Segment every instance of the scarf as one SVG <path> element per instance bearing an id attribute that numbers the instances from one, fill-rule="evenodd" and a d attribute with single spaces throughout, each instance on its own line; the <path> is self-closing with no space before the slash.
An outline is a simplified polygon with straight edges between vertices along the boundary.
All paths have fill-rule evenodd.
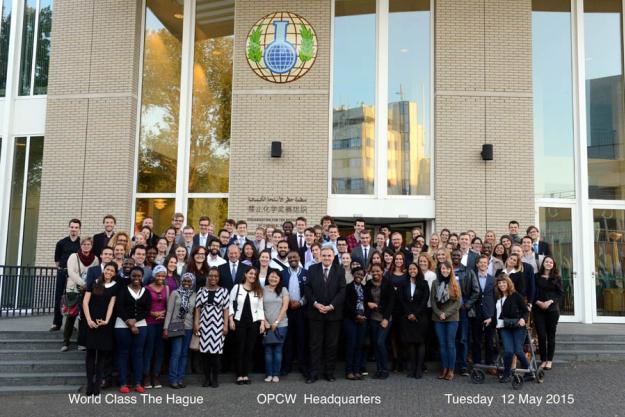
<path id="1" fill-rule="evenodd" d="M 180 294 L 181 300 L 178 318 L 184 320 L 189 311 L 189 304 L 190 298 L 194 291 L 194 287 L 195 277 L 192 273 L 185 273 L 181 279 L 181 283 L 180 287 L 176 291 Z M 182 282 L 186 280 L 191 280 L 191 286 L 188 288 L 183 288 Z"/>
<path id="2" fill-rule="evenodd" d="M 448 287 L 449 283 L 449 279 L 440 279 L 439 277 L 438 287 L 437 285 L 436 294 L 436 298 L 437 302 L 442 304 L 446 302 L 450 299 L 449 295 L 449 291 Z"/>
<path id="3" fill-rule="evenodd" d="M 364 295 L 363 286 L 360 284 L 355 284 L 354 287 L 357 295 L 356 312 L 359 315 L 364 315 Z"/>
<path id="4" fill-rule="evenodd" d="M 77 251 L 77 255 L 80 261 L 83 265 L 87 267 L 91 266 L 94 261 L 95 257 L 95 255 L 92 250 L 87 254 L 85 255 L 82 251 L 82 250 Z"/>

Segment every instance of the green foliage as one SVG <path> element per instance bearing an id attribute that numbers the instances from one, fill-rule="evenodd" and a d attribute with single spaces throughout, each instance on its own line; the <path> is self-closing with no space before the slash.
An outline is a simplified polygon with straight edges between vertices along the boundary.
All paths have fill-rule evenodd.
<path id="1" fill-rule="evenodd" d="M 248 40 L 250 41 L 248 43 L 247 58 L 256 63 L 260 62 L 262 58 L 262 53 L 260 41 L 261 37 L 261 27 L 259 26 L 250 33 Z"/>
<path id="2" fill-rule="evenodd" d="M 300 35 L 302 39 L 299 54 L 299 58 L 302 63 L 304 63 L 312 59 L 314 55 L 314 36 L 312 30 L 301 24 L 300 29 Z"/>

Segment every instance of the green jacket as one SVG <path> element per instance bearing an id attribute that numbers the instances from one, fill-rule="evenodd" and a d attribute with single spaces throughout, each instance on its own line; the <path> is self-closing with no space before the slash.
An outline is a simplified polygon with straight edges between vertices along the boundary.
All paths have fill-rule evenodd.
<path id="1" fill-rule="evenodd" d="M 452 300 L 451 298 L 446 302 L 442 304 L 438 302 L 436 298 L 437 288 L 439 284 L 439 280 L 435 280 L 432 284 L 430 295 L 431 304 L 433 312 L 432 315 L 432 320 L 435 322 L 448 322 L 459 321 L 459 309 L 461 304 L 460 299 L 456 300 Z M 439 316 L 441 313 L 445 313 L 445 320 L 440 320 Z"/>

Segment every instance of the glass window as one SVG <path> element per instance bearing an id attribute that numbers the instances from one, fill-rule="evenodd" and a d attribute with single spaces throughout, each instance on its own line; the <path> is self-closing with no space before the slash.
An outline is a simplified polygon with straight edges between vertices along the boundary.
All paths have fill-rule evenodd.
<path id="1" fill-rule="evenodd" d="M 593 209 L 595 266 L 595 281 L 597 301 L 597 316 L 625 316 L 625 275 L 624 271 L 625 261 L 625 210 Z"/>
<path id="2" fill-rule="evenodd" d="M 560 302 L 560 310 L 563 315 L 574 315 L 574 281 L 573 260 L 574 252 L 572 244 L 572 210 L 567 208 L 539 207 L 539 220 L 541 235 L 541 239 L 548 243 L 551 248 L 552 254 L 561 273 L 562 284 L 564 293 Z M 542 258 L 538 260 L 542 263 Z"/>
<path id="3" fill-rule="evenodd" d="M 138 163 L 138 193 L 172 193 L 176 191 L 176 172 L 178 145 L 181 67 L 181 58 L 183 23 L 183 9 L 178 2 L 163 2 L 155 0 L 147 0 L 145 30 L 141 118 Z"/>
<path id="4" fill-rule="evenodd" d="M 0 97 L 5 97 L 6 93 L 7 70 L 8 66 L 8 53 L 10 42 L 11 15 L 12 9 L 12 0 L 3 0 L 2 2 L 0 28 Z"/>
<path id="5" fill-rule="evenodd" d="M 575 198 L 574 155 L 572 72 L 571 21 L 571 0 L 534 0 L 532 18 L 533 105 L 534 117 L 534 149 L 535 191 L 538 198 Z"/>
<path id="6" fill-rule="evenodd" d="M 147 217 L 152 217 L 154 222 L 154 233 L 160 236 L 171 223 L 173 215 L 175 211 L 175 198 L 139 198 L 136 200 L 135 221 L 135 232 L 139 232 L 143 220 Z"/>
<path id="7" fill-rule="evenodd" d="M 41 177 L 44 137 L 33 137 L 29 138 L 21 137 L 15 139 L 13 174 L 11 185 L 11 196 L 8 227 L 7 248 L 5 261 L 6 265 L 34 265 L 35 259 L 39 209 Z"/>
<path id="8" fill-rule="evenodd" d="M 228 200 L 225 198 L 212 199 L 198 198 L 192 198 L 188 200 L 188 209 L 187 224 L 192 225 L 197 231 L 199 223 L 199 218 L 202 216 L 208 216 L 215 227 L 214 233 L 216 235 L 225 222 L 228 212 Z"/>
<path id="9" fill-rule="evenodd" d="M 388 195 L 430 195 L 430 130 L 429 126 L 430 114 L 430 10 L 429 1 L 409 0 L 389 0 L 388 71 L 388 128 L 387 132 L 388 154 Z"/>
<path id="10" fill-rule="evenodd" d="M 52 11 L 52 0 L 40 0 L 38 22 L 38 30 L 34 80 L 34 95 L 42 95 L 47 94 L 48 74 L 51 46 Z"/>
<path id="11" fill-rule="evenodd" d="M 594 199 L 625 200 L 625 121 L 622 44 L 622 8 L 621 0 L 588 1 L 584 0 L 585 62 L 586 88 L 587 151 L 589 179 L 589 198 Z"/>
<path id="12" fill-rule="evenodd" d="M 35 40 L 35 30 L 37 11 L 36 5 L 37 1 L 35 0 L 24 0 L 24 9 L 21 45 L 21 56 L 19 76 L 19 87 L 18 89 L 19 95 L 30 95 L 31 89 L 31 85 L 33 57 L 33 52 Z"/>
<path id="13" fill-rule="evenodd" d="M 373 194 L 375 166 L 374 162 L 376 59 L 376 0 L 335 0 L 334 34 L 333 91 L 333 145 L 332 192 L 344 194 Z M 340 145 L 334 150 L 335 142 L 355 139 L 359 141 L 357 146 Z M 357 167 L 353 167 L 352 163 L 335 163 L 336 161 L 359 159 L 362 163 Z"/>
<path id="14" fill-rule="evenodd" d="M 220 18 L 215 18 L 214 1 L 198 0 L 196 8 L 196 20 L 194 50 L 192 118 L 190 153 L 189 192 L 198 193 L 222 193 L 228 191 L 229 171 L 232 82 L 232 64 L 234 36 L 234 7 L 220 10 Z"/>

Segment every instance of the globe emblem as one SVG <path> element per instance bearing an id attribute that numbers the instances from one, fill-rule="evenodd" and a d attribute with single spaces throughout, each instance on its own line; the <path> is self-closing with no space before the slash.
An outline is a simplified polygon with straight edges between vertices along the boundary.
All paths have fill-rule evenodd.
<path id="1" fill-rule="evenodd" d="M 246 46 L 246 57 L 251 68 L 258 76 L 267 81 L 277 83 L 284 83 L 293 81 L 300 78 L 309 71 L 315 61 L 317 50 L 317 39 L 313 27 L 302 17 L 292 12 L 275 12 L 264 17 L 254 24 L 248 35 Z"/>

